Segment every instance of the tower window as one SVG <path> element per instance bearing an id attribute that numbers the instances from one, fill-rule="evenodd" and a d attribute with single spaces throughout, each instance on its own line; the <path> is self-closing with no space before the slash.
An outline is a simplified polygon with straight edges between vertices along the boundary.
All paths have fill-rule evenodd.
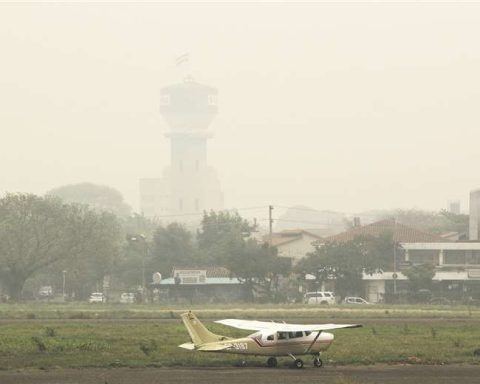
<path id="1" fill-rule="evenodd" d="M 164 106 L 170 104 L 170 95 L 166 94 L 162 94 L 160 100 L 160 104 Z"/>
<path id="2" fill-rule="evenodd" d="M 217 104 L 217 95 L 208 95 L 208 104 L 214 106 L 218 105 Z"/>

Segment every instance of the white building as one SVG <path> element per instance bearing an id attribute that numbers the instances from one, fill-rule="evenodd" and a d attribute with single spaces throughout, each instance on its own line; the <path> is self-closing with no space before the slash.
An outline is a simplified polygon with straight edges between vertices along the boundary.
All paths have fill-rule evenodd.
<path id="1" fill-rule="evenodd" d="M 279 256 L 291 258 L 294 265 L 296 263 L 301 259 L 305 257 L 308 253 L 315 251 L 315 244 L 320 241 L 323 241 L 321 237 L 315 234 L 305 230 L 297 229 L 299 230 L 287 230 L 280 232 L 274 233 L 271 240 L 271 245 L 277 248 Z M 270 243 L 269 235 L 264 237 L 264 242 Z"/>

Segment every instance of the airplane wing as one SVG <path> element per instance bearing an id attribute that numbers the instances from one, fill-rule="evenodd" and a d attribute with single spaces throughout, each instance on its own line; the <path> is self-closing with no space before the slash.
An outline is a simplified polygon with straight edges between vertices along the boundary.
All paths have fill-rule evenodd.
<path id="1" fill-rule="evenodd" d="M 354 328 L 363 326 L 358 324 L 335 324 L 331 323 L 327 324 L 293 324 L 270 322 L 234 319 L 225 319 L 216 321 L 214 322 L 239 329 L 261 331 L 266 330 L 276 332 L 284 332 L 307 331 L 325 331 L 344 328 Z"/>

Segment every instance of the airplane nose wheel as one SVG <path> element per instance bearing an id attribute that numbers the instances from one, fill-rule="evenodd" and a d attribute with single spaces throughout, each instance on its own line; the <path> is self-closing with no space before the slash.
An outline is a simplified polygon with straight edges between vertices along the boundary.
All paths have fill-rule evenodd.
<path id="1" fill-rule="evenodd" d="M 267 361 L 267 365 L 269 368 L 273 368 L 277 366 L 277 359 L 274 357 L 270 357 Z"/>
<path id="2" fill-rule="evenodd" d="M 313 361 L 314 366 L 318 368 L 322 367 L 323 366 L 323 362 L 319 357 L 315 357 Z"/>

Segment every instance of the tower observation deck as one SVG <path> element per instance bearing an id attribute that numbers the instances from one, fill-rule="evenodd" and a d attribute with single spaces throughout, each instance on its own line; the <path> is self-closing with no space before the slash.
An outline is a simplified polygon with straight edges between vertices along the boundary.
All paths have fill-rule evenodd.
<path id="1" fill-rule="evenodd" d="M 207 140 L 213 135 L 208 129 L 218 110 L 217 103 L 218 92 L 215 88 L 197 83 L 188 78 L 183 82 L 161 88 L 160 111 L 169 128 L 165 135 L 170 141 L 171 146 L 170 159 L 170 165 L 164 172 L 163 179 L 140 179 L 140 203 L 142 212 L 147 216 L 151 217 L 167 215 L 179 215 L 198 212 L 205 210 L 218 210 L 223 208 L 223 196 L 215 170 L 207 165 Z"/>

